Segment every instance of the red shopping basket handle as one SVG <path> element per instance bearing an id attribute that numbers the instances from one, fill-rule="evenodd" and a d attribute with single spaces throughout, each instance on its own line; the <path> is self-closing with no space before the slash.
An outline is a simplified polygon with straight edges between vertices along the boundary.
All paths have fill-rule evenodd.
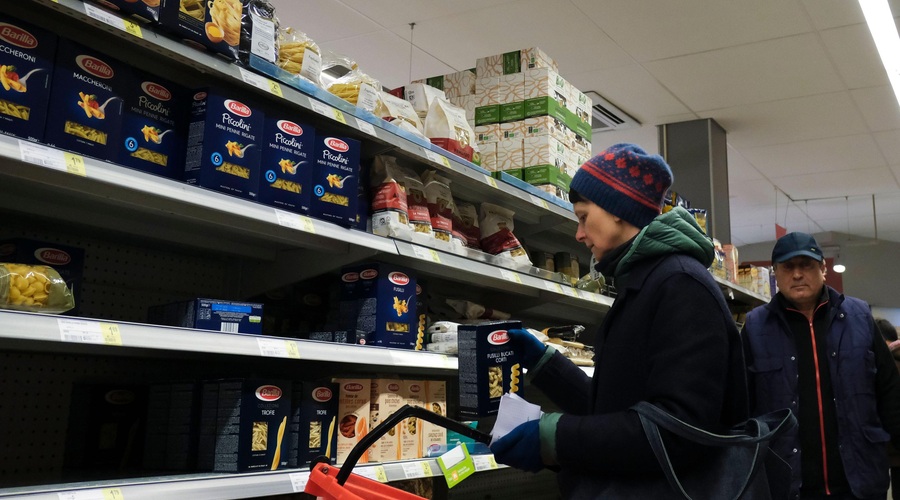
<path id="1" fill-rule="evenodd" d="M 343 484 L 338 484 L 338 468 L 327 462 L 316 462 L 312 469 L 304 492 L 328 500 L 427 500 L 422 497 L 406 492 L 356 474 L 349 475 Z"/>

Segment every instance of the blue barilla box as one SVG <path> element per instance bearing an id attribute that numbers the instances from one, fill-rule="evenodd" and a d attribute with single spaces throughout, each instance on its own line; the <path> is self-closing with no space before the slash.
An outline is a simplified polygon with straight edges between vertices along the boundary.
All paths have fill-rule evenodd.
<path id="1" fill-rule="evenodd" d="M 184 174 L 185 142 L 188 121 L 189 97 L 187 89 L 151 74 L 133 69 L 131 81 L 121 87 L 124 100 L 124 110 L 121 136 L 115 147 L 115 162 L 121 165 L 164 177 L 181 180 Z"/>
<path id="2" fill-rule="evenodd" d="M 114 161 L 115 146 L 120 137 L 123 109 L 123 87 L 132 78 L 129 66 L 102 53 L 70 41 L 59 43 L 55 65 L 49 108 L 54 111 L 47 116 L 44 143 L 100 159 Z"/>
<path id="3" fill-rule="evenodd" d="M 311 209 L 311 215 L 343 226 L 351 227 L 357 224 L 358 189 L 360 174 L 360 142 L 349 138 L 325 135 L 320 133 L 316 137 L 314 153 L 315 165 L 313 171 Z"/>
<path id="4" fill-rule="evenodd" d="M 196 185 L 256 201 L 259 187 L 259 175 L 263 128 L 265 119 L 264 114 L 258 107 L 215 89 L 204 89 L 194 93 L 191 103 L 191 114 L 185 166 L 185 181 L 189 184 Z"/>
<path id="5" fill-rule="evenodd" d="M 355 327 L 358 332 L 365 332 L 369 345 L 416 350 L 417 346 L 416 283 L 415 277 L 408 269 L 381 263 L 370 263 L 343 267 L 342 271 L 341 296 L 341 312 L 352 321 L 355 317 Z"/>
<path id="6" fill-rule="evenodd" d="M 52 78 L 54 61 L 58 38 L 55 34 L 6 16 L 0 15 L 0 95 L 0 131 L 22 138 L 39 141 L 43 138 Z"/>
<path id="7" fill-rule="evenodd" d="M 258 201 L 281 209 L 304 214 L 309 213 L 313 164 L 314 147 L 316 131 L 314 127 L 286 118 L 280 118 L 270 113 L 266 115 L 260 167 L 261 175 L 258 197 Z"/>
<path id="8" fill-rule="evenodd" d="M 148 313 L 148 322 L 154 324 L 217 331 L 231 333 L 262 334 L 262 326 L 263 304 L 202 298 L 188 300 L 149 307 Z"/>

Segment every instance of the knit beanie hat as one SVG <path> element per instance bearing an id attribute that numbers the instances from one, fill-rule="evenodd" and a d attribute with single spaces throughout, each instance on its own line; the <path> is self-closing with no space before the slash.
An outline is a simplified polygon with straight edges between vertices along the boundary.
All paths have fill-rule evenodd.
<path id="1" fill-rule="evenodd" d="M 672 171 L 661 156 L 648 154 L 636 144 L 620 143 L 609 147 L 583 164 L 576 173 L 570 184 L 570 190 L 577 192 L 581 197 L 593 202 L 611 214 L 620 218 L 639 228 L 646 226 L 659 214 L 665 193 L 674 181 Z"/>

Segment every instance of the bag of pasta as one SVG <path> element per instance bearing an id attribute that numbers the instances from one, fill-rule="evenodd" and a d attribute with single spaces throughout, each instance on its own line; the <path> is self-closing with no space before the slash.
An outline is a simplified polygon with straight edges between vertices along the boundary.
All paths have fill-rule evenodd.
<path id="1" fill-rule="evenodd" d="M 0 308 L 35 312 L 52 313 L 62 313 L 74 308 L 74 297 L 64 281 L 56 270 L 48 266 L 42 265 L 30 265 L 11 263 L 0 263 Z"/>
<path id="2" fill-rule="evenodd" d="M 522 245 L 513 233 L 514 228 L 513 211 L 488 203 L 482 203 L 480 218 L 481 244 L 484 251 L 497 257 L 498 265 L 511 268 L 527 270 L 533 265 Z"/>
<path id="3" fill-rule="evenodd" d="M 362 72 L 357 69 L 351 69 L 348 73 L 336 80 L 328 86 L 326 90 L 335 95 L 358 107 L 371 112 L 375 111 L 381 98 L 380 93 L 381 86 L 378 81 Z"/>
<path id="4" fill-rule="evenodd" d="M 304 33 L 287 27 L 279 30 L 278 39 L 278 49 L 277 66 L 292 74 L 298 75 L 303 78 L 308 80 L 316 85 L 320 85 L 321 67 L 321 54 L 319 46 Z"/>
<path id="5" fill-rule="evenodd" d="M 407 240 L 411 240 L 411 230 L 407 205 L 407 192 L 404 181 L 406 177 L 393 156 L 379 155 L 375 157 L 371 175 L 372 198 L 371 202 L 372 214 L 372 232 L 377 235 Z"/>
<path id="6" fill-rule="evenodd" d="M 275 6 L 268 0 L 246 0 L 241 21 L 241 29 L 239 51 L 239 59 L 242 63 L 247 64 L 251 53 L 270 63 L 275 63 L 277 55 L 277 37 L 279 22 L 275 14 Z"/>
<path id="7" fill-rule="evenodd" d="M 397 126 L 403 130 L 425 139 L 423 132 L 423 125 L 411 103 L 386 92 L 381 91 L 380 96 L 381 99 L 374 113 L 377 116 Z"/>

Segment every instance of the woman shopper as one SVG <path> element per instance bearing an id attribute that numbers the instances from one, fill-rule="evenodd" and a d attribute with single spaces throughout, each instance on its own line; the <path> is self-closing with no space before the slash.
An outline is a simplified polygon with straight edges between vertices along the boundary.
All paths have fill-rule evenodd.
<path id="1" fill-rule="evenodd" d="M 557 470 L 561 490 L 565 498 L 610 498 L 609 488 L 655 479 L 665 481 L 637 414 L 628 408 L 644 400 L 688 423 L 717 433 L 747 418 L 747 389 L 739 334 L 723 295 L 708 269 L 714 257 L 713 244 L 686 209 L 677 208 L 660 215 L 664 195 L 673 182 L 672 172 L 661 156 L 648 154 L 635 144 L 616 144 L 596 155 L 579 169 L 571 182 L 570 195 L 578 221 L 576 240 L 586 245 L 598 262 L 596 269 L 613 281 L 618 293 L 595 338 L 595 366 L 593 380 L 556 351 L 548 348 L 525 330 L 509 331 L 534 382 L 562 410 L 523 424 L 495 442 L 491 448 L 499 462 L 531 472 L 547 468 Z M 673 437 L 663 440 L 680 473 L 703 465 L 703 448 Z M 682 498 L 672 490 L 671 498 Z"/>

